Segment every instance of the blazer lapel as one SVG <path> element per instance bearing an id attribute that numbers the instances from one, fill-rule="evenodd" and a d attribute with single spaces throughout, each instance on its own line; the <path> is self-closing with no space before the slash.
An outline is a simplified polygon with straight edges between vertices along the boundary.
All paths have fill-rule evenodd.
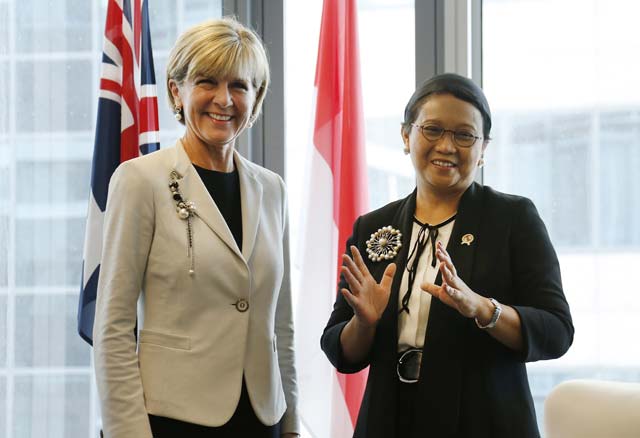
<path id="1" fill-rule="evenodd" d="M 478 231 L 480 224 L 482 201 L 480 186 L 474 182 L 461 197 L 456 220 L 447 245 L 447 250 L 459 277 L 468 285 L 470 281 L 473 268 L 473 261 L 477 245 Z M 449 338 L 446 342 L 451 342 L 450 335 L 458 333 L 450 329 L 457 329 L 466 321 L 456 311 L 437 300 L 433 300 L 429 314 L 429 323 L 425 343 L 432 342 L 443 335 Z M 449 320 L 445 323 L 450 330 L 440 330 L 440 325 L 444 321 L 443 316 Z M 434 284 L 442 284 L 442 275 L 439 271 Z"/>
<path id="2" fill-rule="evenodd" d="M 394 261 L 397 267 L 392 284 L 391 292 L 388 304 L 382 316 L 380 323 L 385 328 L 377 332 L 388 333 L 391 335 L 388 340 L 390 344 L 385 348 L 388 348 L 394 361 L 396 360 L 398 332 L 398 302 L 402 280 L 403 272 L 406 266 L 406 262 L 410 249 L 410 245 L 413 222 L 416 204 L 416 190 L 404 200 L 394 216 L 390 225 L 399 228 L 402 234 L 401 247 Z M 384 264 L 378 264 L 375 278 L 380 279 L 386 265 Z"/>
<path id="3" fill-rule="evenodd" d="M 235 254 L 242 259 L 244 259 L 225 220 L 193 166 L 181 142 L 179 140 L 175 147 L 176 153 L 174 168 L 178 175 L 179 188 L 184 200 L 192 201 L 195 204 L 197 217 L 201 219 L 229 248 Z M 198 240 L 198 235 L 193 237 Z"/>
<path id="4" fill-rule="evenodd" d="M 478 231 L 480 223 L 482 204 L 481 188 L 477 183 L 473 183 L 462 196 L 459 206 L 453 230 L 447 246 L 447 250 L 457 271 L 458 276 L 467 284 L 469 284 L 471 277 L 475 252 L 477 245 Z"/>
<path id="5" fill-rule="evenodd" d="M 402 281 L 403 272 L 406 267 L 407 260 L 410 249 L 410 244 L 411 240 L 416 204 L 416 198 L 417 192 L 415 189 L 410 196 L 406 198 L 405 202 L 394 218 L 393 222 L 399 224 L 402 235 L 402 246 L 396 260 L 397 270 L 392 284 L 391 299 L 393 302 L 392 306 L 394 313 L 394 320 L 397 332 L 398 299 L 401 292 L 399 289 L 401 285 Z"/>
<path id="6" fill-rule="evenodd" d="M 240 182 L 243 238 L 242 251 L 245 261 L 249 260 L 253 251 L 256 239 L 262 205 L 263 187 L 256 177 L 254 172 L 248 165 L 247 160 L 240 155 L 236 150 L 234 154 L 235 163 L 238 169 Z"/>
<path id="7" fill-rule="evenodd" d="M 446 248 L 456 269 L 458 275 L 465 283 L 469 284 L 472 272 L 475 253 L 477 235 L 481 214 L 482 203 L 480 187 L 477 183 L 473 183 L 462 196 L 451 235 Z M 433 299 L 430 309 L 427 330 L 424 344 L 426 348 L 435 343 L 444 343 L 454 346 L 456 339 L 463 335 L 466 319 L 459 315 L 458 312 L 436 299 Z M 439 271 L 435 280 L 435 284 L 442 284 L 442 277 Z"/>

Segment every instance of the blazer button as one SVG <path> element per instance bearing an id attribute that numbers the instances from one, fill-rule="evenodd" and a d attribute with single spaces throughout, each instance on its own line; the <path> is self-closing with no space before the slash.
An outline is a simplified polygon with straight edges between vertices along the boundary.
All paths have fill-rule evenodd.
<path id="1" fill-rule="evenodd" d="M 249 304 L 247 300 L 243 299 L 240 299 L 234 304 L 237 310 L 242 313 L 246 312 L 249 308 Z"/>

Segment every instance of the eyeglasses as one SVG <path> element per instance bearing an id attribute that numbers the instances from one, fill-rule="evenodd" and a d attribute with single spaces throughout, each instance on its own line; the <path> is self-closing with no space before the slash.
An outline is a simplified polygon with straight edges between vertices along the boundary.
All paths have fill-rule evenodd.
<path id="1" fill-rule="evenodd" d="M 440 140 L 446 132 L 450 132 L 452 135 L 454 143 L 458 146 L 464 148 L 468 148 L 474 145 L 476 141 L 483 138 L 477 136 L 470 132 L 466 131 L 456 131 L 442 128 L 436 125 L 419 125 L 411 122 L 411 126 L 418 128 L 426 140 L 434 142 Z"/>

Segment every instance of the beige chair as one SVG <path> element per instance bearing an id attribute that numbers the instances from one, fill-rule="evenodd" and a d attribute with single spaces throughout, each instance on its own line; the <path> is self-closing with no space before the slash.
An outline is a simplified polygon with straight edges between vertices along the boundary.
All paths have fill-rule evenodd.
<path id="1" fill-rule="evenodd" d="M 631 383 L 590 380 L 573 380 L 562 383 L 552 390 L 545 402 L 544 408 L 545 438 L 640 438 L 640 383 Z"/>

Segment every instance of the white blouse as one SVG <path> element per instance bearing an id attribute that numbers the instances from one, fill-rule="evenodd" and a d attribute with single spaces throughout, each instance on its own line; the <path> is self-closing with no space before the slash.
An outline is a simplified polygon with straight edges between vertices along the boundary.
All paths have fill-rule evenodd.
<path id="1" fill-rule="evenodd" d="M 410 313 L 404 311 L 399 314 L 398 321 L 398 353 L 411 348 L 423 348 L 428 321 L 431 300 L 432 296 L 419 287 L 424 281 L 434 283 L 438 272 L 438 264 L 436 260 L 436 267 L 432 267 L 433 254 L 429 233 L 427 229 L 423 239 L 428 239 L 424 250 L 418 261 L 416 275 L 408 305 Z M 411 254 L 416 242 L 417 237 L 423 224 L 414 219 L 409 248 L 409 255 L 412 255 L 412 259 L 408 259 L 404 269 L 398 296 L 398 309 L 402 309 L 402 300 L 407 290 L 409 277 L 408 269 L 412 266 L 415 255 Z M 454 220 L 438 228 L 437 242 L 441 242 L 443 246 L 447 246 L 455 221 Z"/>

